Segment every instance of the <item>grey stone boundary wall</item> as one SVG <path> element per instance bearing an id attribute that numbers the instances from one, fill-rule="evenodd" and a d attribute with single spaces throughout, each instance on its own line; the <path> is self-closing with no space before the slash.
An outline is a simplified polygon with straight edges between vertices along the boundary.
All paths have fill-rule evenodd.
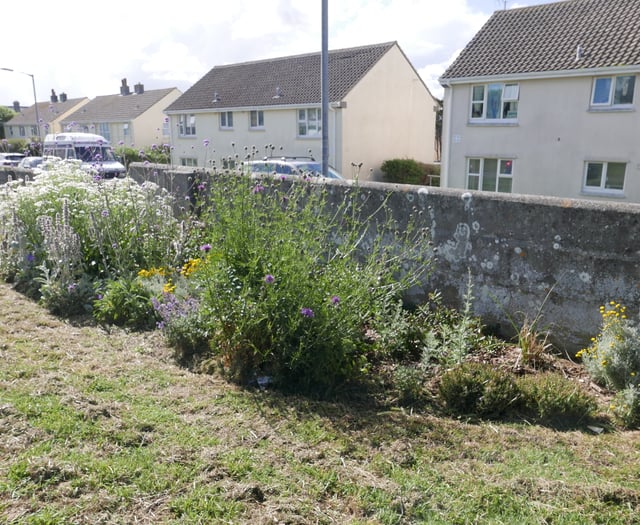
<path id="1" fill-rule="evenodd" d="M 399 222 L 405 225 L 411 215 L 430 231 L 432 241 L 423 248 L 432 251 L 435 258 L 433 269 L 421 285 L 410 291 L 406 301 L 414 306 L 424 302 L 431 291 L 439 291 L 446 305 L 461 309 L 471 286 L 473 312 L 494 332 L 507 337 L 513 336 L 525 321 L 542 333 L 548 332 L 550 342 L 571 355 L 588 344 L 601 328 L 600 306 L 613 301 L 626 306 L 629 318 L 637 321 L 640 302 L 640 204 L 635 204 L 468 191 L 421 186 L 363 182 L 355 186 L 349 181 L 328 181 L 328 199 L 340 202 L 351 192 L 358 191 L 367 212 L 373 213 L 385 199 Z M 177 195 L 178 205 L 187 200 L 199 175 L 191 169 L 178 169 L 134 163 L 129 168 L 129 176 L 139 181 L 152 180 Z"/>
<path id="2" fill-rule="evenodd" d="M 425 244 L 424 250 L 433 250 L 435 261 L 431 272 L 418 289 L 411 290 L 406 302 L 414 306 L 424 302 L 431 291 L 439 291 L 446 305 L 461 309 L 471 286 L 473 311 L 490 330 L 510 338 L 526 321 L 542 334 L 548 332 L 550 342 L 571 355 L 588 344 L 601 328 L 600 306 L 613 301 L 626 306 L 629 318 L 637 320 L 640 301 L 640 205 L 605 201 L 594 201 L 459 190 L 422 186 L 361 182 L 356 189 L 349 181 L 328 181 L 329 199 L 344 199 L 347 192 L 359 191 L 367 212 L 373 213 L 385 199 L 399 222 L 405 225 L 411 215 L 419 218 L 419 226 L 425 227 L 431 232 L 431 246 Z M 153 173 L 159 183 L 187 192 L 196 177 L 195 173 L 163 172 L 159 170 Z M 139 168 L 132 164 L 129 175 L 140 180 L 148 179 L 149 167 Z"/>

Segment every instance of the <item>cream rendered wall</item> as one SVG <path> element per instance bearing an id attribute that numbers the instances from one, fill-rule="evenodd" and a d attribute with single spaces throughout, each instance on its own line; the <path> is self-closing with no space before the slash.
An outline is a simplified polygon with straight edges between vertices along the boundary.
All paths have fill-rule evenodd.
<path id="1" fill-rule="evenodd" d="M 455 188 L 466 188 L 467 157 L 494 157 L 514 159 L 512 193 L 535 194 L 571 198 L 621 200 L 640 203 L 640 152 L 637 138 L 640 132 L 640 118 L 636 111 L 595 111 L 589 109 L 593 77 L 520 80 L 518 121 L 516 125 L 474 124 L 469 122 L 471 84 L 456 85 L 445 90 L 444 128 L 446 136 L 443 151 L 443 185 Z M 625 180 L 624 198 L 604 194 L 584 193 L 583 188 L 585 161 L 611 161 L 628 163 Z M 640 91 L 636 85 L 635 101 L 640 95 Z"/>
<path id="2" fill-rule="evenodd" d="M 264 113 L 264 129 L 250 129 L 250 109 L 224 109 L 233 112 L 233 129 L 220 129 L 220 111 L 196 112 L 196 135 L 192 137 L 178 137 L 178 127 L 179 115 L 171 115 L 172 142 L 173 146 L 173 164 L 180 164 L 180 158 L 197 158 L 198 167 L 210 167 L 213 159 L 219 168 L 222 164 L 222 160 L 230 156 L 241 161 L 248 156 L 257 159 L 272 154 L 269 145 L 274 145 L 273 156 L 314 156 L 319 162 L 322 157 L 322 141 L 321 136 L 311 138 L 297 137 L 297 107 L 280 107 L 276 108 L 260 108 Z M 335 128 L 336 118 L 334 110 L 329 112 L 330 139 L 329 144 L 329 164 L 335 167 L 335 142 L 332 138 L 332 132 Z"/>
<path id="3" fill-rule="evenodd" d="M 127 142 L 133 141 L 135 147 L 143 149 L 154 144 L 159 145 L 169 142 L 169 137 L 163 134 L 163 124 L 165 117 L 163 110 L 176 100 L 182 94 L 179 89 L 174 89 L 168 94 L 141 115 L 129 123 L 130 131 Z M 134 93 L 127 96 L 136 96 Z"/>
<path id="4" fill-rule="evenodd" d="M 381 175 L 380 166 L 386 160 L 394 158 L 409 158 L 428 163 L 435 162 L 435 99 L 398 46 L 393 46 L 352 90 L 345 98 L 346 108 L 342 109 L 342 128 L 343 138 L 341 156 L 343 173 L 350 173 L 352 163 L 363 163 L 360 174 L 362 179 L 380 180 Z"/>

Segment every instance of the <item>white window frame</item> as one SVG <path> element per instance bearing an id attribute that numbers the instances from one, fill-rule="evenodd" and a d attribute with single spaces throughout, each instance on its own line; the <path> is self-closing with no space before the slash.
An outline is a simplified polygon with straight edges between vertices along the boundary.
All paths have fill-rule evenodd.
<path id="1" fill-rule="evenodd" d="M 230 130 L 233 129 L 233 111 L 222 111 L 220 115 L 219 125 L 220 129 Z"/>
<path id="2" fill-rule="evenodd" d="M 192 167 L 197 167 L 198 163 L 197 162 L 197 158 L 185 157 L 181 157 L 180 160 L 180 164 L 181 166 Z"/>
<path id="3" fill-rule="evenodd" d="M 513 179 L 514 159 L 510 158 L 484 157 L 468 157 L 466 164 L 466 189 L 507 193 L 513 193 Z M 486 174 L 485 165 L 487 161 L 495 161 L 496 165 L 496 171 L 494 175 L 495 182 L 492 188 L 485 187 L 487 182 L 485 178 Z M 501 183 L 508 183 L 508 191 L 501 189 Z M 471 177 L 477 180 L 477 184 L 471 184 Z M 472 163 L 478 165 L 472 172 Z"/>
<path id="4" fill-rule="evenodd" d="M 264 110 L 251 110 L 249 116 L 249 128 L 253 130 L 258 129 L 264 129 Z"/>
<path id="5" fill-rule="evenodd" d="M 106 140 L 111 141 L 111 137 L 110 128 L 109 124 L 103 122 L 98 125 L 99 129 L 99 135 L 103 136 Z"/>
<path id="6" fill-rule="evenodd" d="M 594 78 L 590 102 L 592 107 L 597 108 L 607 108 L 632 107 L 635 99 L 635 93 L 636 75 L 617 75 L 615 76 L 606 76 Z M 618 91 L 624 89 L 624 81 L 629 82 L 630 78 L 633 85 L 631 88 L 631 102 L 616 102 L 616 95 Z M 606 100 L 602 100 L 596 101 L 596 94 L 601 92 L 598 88 L 599 84 L 609 81 L 608 91 Z"/>
<path id="7" fill-rule="evenodd" d="M 497 82 L 485 84 L 476 84 L 471 86 L 471 97 L 469 112 L 469 119 L 473 122 L 517 122 L 518 114 L 519 92 L 519 83 L 504 83 Z M 487 116 L 487 111 L 489 104 L 489 93 L 500 90 L 499 106 L 497 116 Z M 514 109 L 509 110 L 507 105 L 513 105 Z M 481 94 L 475 92 L 481 90 Z"/>
<path id="8" fill-rule="evenodd" d="M 627 173 L 628 162 L 600 161 L 591 160 L 585 162 L 582 189 L 583 193 L 599 194 L 623 196 Z M 622 187 L 612 187 L 608 174 L 609 168 L 613 165 L 618 167 L 622 166 L 624 167 L 624 171 L 622 179 Z M 597 166 L 601 166 L 600 180 L 598 185 L 589 185 L 587 184 L 590 172 L 590 167 L 594 168 Z"/>
<path id="9" fill-rule="evenodd" d="M 194 114 L 181 114 L 178 119 L 179 135 L 182 137 L 196 136 L 196 118 Z"/>
<path id="10" fill-rule="evenodd" d="M 320 136 L 322 131 L 322 111 L 320 107 L 316 107 L 312 108 L 301 108 L 297 110 L 297 137 L 315 138 Z"/>

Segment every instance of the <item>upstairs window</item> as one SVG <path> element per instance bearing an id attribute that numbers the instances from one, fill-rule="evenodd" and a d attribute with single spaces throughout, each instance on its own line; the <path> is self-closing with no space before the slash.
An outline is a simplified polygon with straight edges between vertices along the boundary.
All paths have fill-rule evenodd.
<path id="1" fill-rule="evenodd" d="M 184 136 L 196 136 L 196 122 L 195 115 L 191 114 L 185 114 L 179 116 L 179 135 Z"/>
<path id="2" fill-rule="evenodd" d="M 587 192 L 618 193 L 622 193 L 624 189 L 624 185 L 626 169 L 626 163 L 618 162 L 586 162 L 583 190 Z"/>
<path id="3" fill-rule="evenodd" d="M 298 109 L 298 136 L 309 137 L 314 137 L 320 135 L 321 131 L 321 108 L 310 108 L 306 109 Z"/>
<path id="4" fill-rule="evenodd" d="M 467 189 L 510 193 L 512 190 L 512 183 L 513 161 L 509 159 L 485 158 L 468 158 L 467 183 Z"/>
<path id="5" fill-rule="evenodd" d="M 492 83 L 484 85 L 476 85 L 472 87 L 471 114 L 471 120 L 513 120 L 517 119 L 519 92 L 519 84 Z"/>
<path id="6" fill-rule="evenodd" d="M 600 107 L 629 105 L 633 104 L 635 85 L 635 76 L 631 75 L 625 75 L 621 76 L 596 78 L 594 81 L 591 104 Z"/>
<path id="7" fill-rule="evenodd" d="M 233 112 L 229 111 L 225 112 L 221 112 L 220 115 L 220 128 L 223 129 L 232 129 L 233 127 Z"/>
<path id="8" fill-rule="evenodd" d="M 256 111 L 250 111 L 250 129 L 260 129 L 264 128 L 264 113 L 261 109 Z"/>

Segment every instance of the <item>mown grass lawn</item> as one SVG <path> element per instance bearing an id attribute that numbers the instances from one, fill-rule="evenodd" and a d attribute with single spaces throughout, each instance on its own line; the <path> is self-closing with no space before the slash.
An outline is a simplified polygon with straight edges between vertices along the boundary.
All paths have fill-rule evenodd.
<path id="1" fill-rule="evenodd" d="M 361 402 L 322 402 L 253 389 L 240 389 L 213 375 L 195 374 L 177 365 L 158 333 L 133 334 L 114 329 L 108 332 L 93 325 L 69 324 L 51 315 L 4 284 L 0 286 L 0 523 L 15 524 L 248 523 L 459 524 L 471 523 L 510 524 L 640 524 L 640 432 L 592 431 L 587 428 L 565 431 L 522 423 L 474 422 L 444 417 L 427 407 L 417 412 Z"/>

